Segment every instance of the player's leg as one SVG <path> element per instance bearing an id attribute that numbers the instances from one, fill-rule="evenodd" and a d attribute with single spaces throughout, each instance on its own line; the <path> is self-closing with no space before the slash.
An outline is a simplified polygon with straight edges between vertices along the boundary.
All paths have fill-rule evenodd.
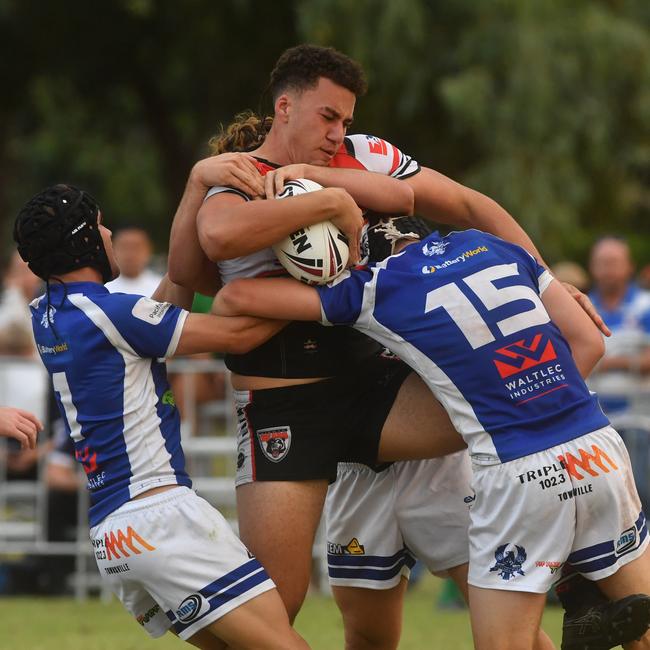
<path id="1" fill-rule="evenodd" d="M 315 383 L 263 390 L 234 392 L 238 416 L 237 504 L 240 538 L 254 554 L 273 578 L 292 622 L 299 611 L 308 589 L 312 570 L 312 549 L 326 494 L 328 478 L 335 478 L 339 436 L 349 433 L 340 424 L 345 417 L 340 411 L 345 405 L 346 394 L 341 394 L 339 381 L 329 380 Z"/>
<path id="2" fill-rule="evenodd" d="M 237 488 L 237 501 L 240 537 L 249 550 L 257 557 L 275 583 L 288 613 L 290 621 L 294 620 L 303 602 L 309 586 L 312 567 L 312 549 L 327 490 L 327 482 L 323 480 L 313 481 L 287 482 L 263 481 L 242 485 Z"/>
<path id="3" fill-rule="evenodd" d="M 575 570 L 587 578 L 595 581 L 607 597 L 615 602 L 598 604 L 590 609 L 575 612 L 563 628 L 563 648 L 577 649 L 592 646 L 599 649 L 610 648 L 640 636 L 648 629 L 648 600 L 634 595 L 650 593 L 650 557 L 648 553 L 647 524 L 634 483 L 629 456 L 623 442 L 613 428 L 605 428 L 564 444 L 561 457 L 570 478 L 569 490 L 563 492 L 563 497 L 570 496 L 576 505 L 576 531 L 572 551 L 567 560 Z M 650 647 L 648 638 L 641 643 L 629 647 Z M 594 605 L 592 600 L 585 605 Z"/>
<path id="4" fill-rule="evenodd" d="M 379 461 L 426 459 L 445 455 L 465 448 L 465 444 L 453 427 L 445 410 L 435 398 L 430 390 L 418 375 L 411 373 L 402 384 L 382 429 L 378 455 Z"/>
<path id="5" fill-rule="evenodd" d="M 329 579 L 335 599 L 343 617 L 347 650 L 392 650 L 398 647 L 401 631 L 403 601 L 410 565 L 414 560 L 404 547 L 404 541 L 399 529 L 395 509 L 396 492 L 395 465 L 376 471 L 366 466 L 352 463 L 339 463 L 337 480 L 329 487 L 325 510 L 327 530 Z"/>
<path id="6" fill-rule="evenodd" d="M 407 578 L 402 576 L 397 585 L 389 589 L 374 589 L 355 587 L 332 587 L 334 597 L 343 617 L 345 633 L 345 650 L 393 650 L 397 648 L 401 634 L 404 597 L 408 582 Z"/>
<path id="7" fill-rule="evenodd" d="M 610 576 L 598 581 L 598 585 L 608 598 L 613 601 L 626 599 L 637 594 L 650 594 L 650 552 L 647 547 L 645 551 L 633 561 L 619 568 L 617 572 Z M 650 634 L 647 630 L 648 618 L 648 605 L 646 601 L 639 612 L 636 632 L 641 633 L 645 632 L 639 641 L 634 641 L 624 644 L 625 649 L 638 650 L 650 648 Z"/>
<path id="8" fill-rule="evenodd" d="M 471 624 L 476 650 L 530 650 L 534 649 L 545 602 L 545 594 L 494 589 L 484 589 L 470 585 L 469 590 Z"/>
<path id="9" fill-rule="evenodd" d="M 213 623 L 206 629 L 231 650 L 306 650 L 310 647 L 291 626 L 281 598 L 276 589 L 263 593 L 236 608 Z M 204 650 L 211 650 L 220 646 L 211 645 L 212 640 L 208 639 L 203 635 L 198 645 L 196 635 L 188 640 Z"/>

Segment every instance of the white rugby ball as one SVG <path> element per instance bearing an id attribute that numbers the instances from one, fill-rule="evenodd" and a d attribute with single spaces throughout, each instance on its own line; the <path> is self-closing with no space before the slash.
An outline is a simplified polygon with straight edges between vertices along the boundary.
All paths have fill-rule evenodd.
<path id="1" fill-rule="evenodd" d="M 281 264 L 295 278 L 308 284 L 324 284 L 336 278 L 346 267 L 349 255 L 347 238 L 331 221 L 327 220 L 295 231 L 272 247 Z M 321 185 L 307 179 L 288 180 L 276 198 L 281 199 L 323 189 Z"/>

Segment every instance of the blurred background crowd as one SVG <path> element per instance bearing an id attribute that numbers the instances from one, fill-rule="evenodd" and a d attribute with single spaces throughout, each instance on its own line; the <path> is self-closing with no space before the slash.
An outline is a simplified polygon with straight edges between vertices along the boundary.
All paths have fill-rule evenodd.
<path id="1" fill-rule="evenodd" d="M 21 451 L 10 443 L 0 442 L 0 593 L 61 593 L 70 590 L 75 557 L 40 542 L 75 542 L 82 483 L 33 343 L 28 303 L 44 289 L 12 248 L 11 229 L 14 215 L 27 198 L 49 184 L 65 181 L 88 189 L 103 207 L 105 223 L 114 230 L 114 246 L 123 276 L 108 285 L 111 290 L 151 295 L 165 269 L 165 252 L 173 212 L 193 162 L 207 155 L 207 140 L 242 109 L 271 112 L 265 89 L 271 64 L 285 48 L 304 41 L 332 45 L 359 60 L 367 71 L 370 92 L 358 102 L 352 131 L 380 135 L 425 164 L 494 198 L 516 217 L 533 238 L 558 277 L 587 292 L 612 331 L 606 355 L 590 381 L 604 408 L 627 439 L 642 500 L 650 502 L 650 97 L 650 4 L 645 0 L 592 0 L 527 2 L 523 0 L 364 0 L 188 1 L 118 0 L 100 4 L 69 0 L 38 3 L 0 0 L 0 66 L 3 82 L 0 105 L 0 403 L 32 410 L 46 425 L 36 450 Z M 204 357 L 176 367 L 174 391 L 188 435 L 224 433 L 228 429 L 223 370 Z M 231 469 L 231 460 L 212 460 L 205 474 Z M 40 552 L 16 553 L 15 541 Z"/>

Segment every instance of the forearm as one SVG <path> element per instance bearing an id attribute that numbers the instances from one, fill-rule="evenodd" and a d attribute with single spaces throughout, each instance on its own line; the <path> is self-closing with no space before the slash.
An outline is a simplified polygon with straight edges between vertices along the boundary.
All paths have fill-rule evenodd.
<path id="1" fill-rule="evenodd" d="M 373 211 L 394 215 L 412 215 L 414 207 L 414 194 L 412 188 L 407 184 L 399 180 L 383 174 L 360 170 L 342 169 L 311 165 L 305 165 L 307 178 L 327 187 L 341 187 L 348 191 L 358 205 Z"/>
<path id="2" fill-rule="evenodd" d="M 213 197 L 199 210 L 198 229 L 200 245 L 210 259 L 214 261 L 234 258 L 250 254 L 268 247 L 282 239 L 289 234 L 303 227 L 321 222 L 336 214 L 341 204 L 340 191 L 336 187 L 280 200 L 242 201 L 227 201 L 221 205 L 216 213 L 211 201 L 217 201 L 222 197 Z"/>
<path id="3" fill-rule="evenodd" d="M 200 245 L 196 222 L 197 215 L 204 201 L 207 187 L 198 180 L 193 169 L 186 185 L 185 190 L 178 207 L 171 227 L 169 251 L 169 268 L 168 273 L 173 282 L 208 295 L 213 295 L 218 289 L 220 284 L 216 267 L 207 257 Z"/>
<path id="4" fill-rule="evenodd" d="M 598 367 L 598 372 L 613 371 L 618 370 L 641 374 L 646 374 L 650 373 L 650 348 L 646 348 L 635 355 L 631 356 L 627 355 L 610 355 L 604 357 Z"/>
<path id="5" fill-rule="evenodd" d="M 470 189 L 429 168 L 423 168 L 420 172 L 406 181 L 413 188 L 415 195 L 415 213 L 433 221 L 450 224 L 460 228 L 475 228 L 485 231 L 523 247 L 542 263 L 544 263 L 540 253 L 530 238 L 509 213 L 492 199 L 476 191 Z"/>
<path id="6" fill-rule="evenodd" d="M 162 279 L 159 285 L 152 295 L 152 299 L 161 302 L 168 302 L 190 311 L 192 305 L 194 294 L 192 290 L 172 282 L 166 274 Z"/>
<path id="7" fill-rule="evenodd" d="M 257 279 L 239 279 L 229 283 L 216 295 L 212 308 L 213 313 L 226 316 L 249 315 L 264 318 L 309 321 L 319 321 L 321 316 L 321 305 L 319 295 L 315 288 L 289 278 L 261 278 Z"/>

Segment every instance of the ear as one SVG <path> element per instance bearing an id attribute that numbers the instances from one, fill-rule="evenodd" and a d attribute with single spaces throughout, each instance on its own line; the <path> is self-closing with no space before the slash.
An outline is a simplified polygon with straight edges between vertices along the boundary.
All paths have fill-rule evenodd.
<path id="1" fill-rule="evenodd" d="M 289 117 L 289 113 L 291 112 L 292 104 L 290 97 L 286 94 L 281 94 L 277 99 L 275 103 L 275 117 L 283 122 L 287 122 Z"/>

